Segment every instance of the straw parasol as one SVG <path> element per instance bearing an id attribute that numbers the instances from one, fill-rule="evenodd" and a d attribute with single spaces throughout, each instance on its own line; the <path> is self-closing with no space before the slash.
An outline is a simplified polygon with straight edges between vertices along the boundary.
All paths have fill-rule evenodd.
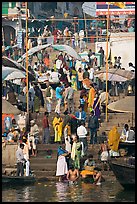
<path id="1" fill-rule="evenodd" d="M 20 114 L 21 111 L 14 106 L 10 103 L 7 101 L 3 99 L 2 100 L 2 113 L 5 114 L 13 114 L 17 115 Z"/>
<path id="2" fill-rule="evenodd" d="M 131 71 L 119 69 L 109 69 L 108 72 L 108 81 L 111 81 L 124 82 L 128 80 L 131 80 L 135 78 L 135 73 Z M 100 78 L 102 80 L 106 80 L 106 70 L 104 69 L 99 70 L 101 71 L 95 71 L 94 76 Z"/>
<path id="3" fill-rule="evenodd" d="M 135 112 L 135 96 L 128 96 L 115 102 L 111 103 L 108 105 L 108 109 L 118 112 L 127 112 L 132 114 L 132 127 L 133 125 L 133 115 Z"/>
<path id="4" fill-rule="evenodd" d="M 108 105 L 108 109 L 118 112 L 128 112 L 135 113 L 135 96 L 128 96 L 115 102 L 111 103 Z"/>

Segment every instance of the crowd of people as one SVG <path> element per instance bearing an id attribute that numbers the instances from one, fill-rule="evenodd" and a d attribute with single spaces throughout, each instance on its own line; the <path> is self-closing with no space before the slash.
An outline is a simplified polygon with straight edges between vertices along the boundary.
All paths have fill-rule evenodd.
<path id="1" fill-rule="evenodd" d="M 98 143 L 97 138 L 97 133 L 100 126 L 101 116 L 105 113 L 106 103 L 106 91 L 105 82 L 103 82 L 98 78 L 94 77 L 95 70 L 99 70 L 97 59 L 94 52 L 90 49 L 89 49 L 87 62 L 85 59 L 80 61 L 73 58 L 62 52 L 56 55 L 56 59 L 51 59 L 49 51 L 39 51 L 34 57 L 30 57 L 29 62 L 29 69 L 34 74 L 36 81 L 29 83 L 29 113 L 34 113 L 38 116 L 40 112 L 40 108 L 43 107 L 45 111 L 44 112 L 41 125 L 43 130 L 42 141 L 43 144 L 47 144 L 51 143 L 50 127 L 52 126 L 54 131 L 54 143 L 65 144 L 65 152 L 61 153 L 58 152 L 57 167 L 56 176 L 59 176 L 59 180 L 62 181 L 62 176 L 67 175 L 67 179 L 71 181 L 77 180 L 79 176 L 79 171 L 83 169 L 82 178 L 86 177 L 85 171 L 84 166 L 90 166 L 89 164 L 81 165 L 81 159 L 84 157 L 88 157 L 88 164 L 92 156 L 87 154 L 88 149 L 88 145 L 93 145 Z M 17 151 L 17 175 L 24 175 L 23 167 L 25 162 L 26 170 L 26 176 L 29 176 L 30 168 L 29 156 L 37 156 L 37 145 L 39 142 L 39 128 L 36 121 L 34 119 L 30 121 L 28 127 L 21 127 L 22 121 L 19 122 L 14 119 L 11 121 L 5 121 L 5 140 L 9 142 L 21 142 L 20 146 Z M 21 111 L 26 112 L 27 108 L 26 98 L 27 88 L 27 84 L 25 79 L 18 80 L 12 80 L 12 82 L 7 81 L 3 83 L 2 97 L 7 100 L 13 105 L 17 106 Z M 101 150 L 100 158 L 102 162 L 107 162 L 108 158 L 108 149 L 104 141 Z M 117 152 L 118 148 L 117 144 L 115 144 L 113 149 L 111 143 L 113 141 L 112 136 L 114 132 L 116 133 L 117 141 L 119 141 L 119 135 L 115 129 L 110 134 L 110 138 L 108 142 L 111 147 L 111 154 Z M 93 181 L 99 185 L 101 178 L 101 171 L 94 167 L 94 174 L 92 170 Z M 72 47 L 80 45 L 81 52 L 84 47 L 82 47 L 83 38 L 81 35 L 81 39 L 79 42 L 77 34 L 75 36 Z M 126 125 L 121 137 L 126 141 L 134 137 L 132 133 L 127 138 L 127 127 Z M 103 48 L 101 46 L 99 52 L 101 55 L 101 66 L 105 66 L 105 57 Z M 64 31 L 65 40 L 68 44 L 70 43 L 68 33 L 69 33 L 67 27 Z M 120 61 L 120 57 L 115 59 L 114 68 L 120 68 L 121 64 Z M 79 105 L 76 107 L 75 91 L 80 91 L 79 98 Z M 55 116 L 51 123 L 49 119 L 53 112 L 55 112 Z M 54 41 L 58 41 L 61 39 L 54 35 Z M 112 85 L 110 81 L 108 90 L 110 90 Z M 87 138 L 89 132 L 90 140 L 89 144 Z M 42 88 L 43 82 L 44 81 L 45 88 Z M 108 91 L 108 103 L 110 98 Z M 52 105 L 55 99 L 55 107 Z M 40 45 L 41 41 L 38 41 L 38 45 Z M 130 127 L 130 132 L 133 130 Z"/>

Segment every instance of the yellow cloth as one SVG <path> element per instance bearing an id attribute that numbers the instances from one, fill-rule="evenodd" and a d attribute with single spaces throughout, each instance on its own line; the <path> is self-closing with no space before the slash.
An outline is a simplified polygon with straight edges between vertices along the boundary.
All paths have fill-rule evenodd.
<path id="1" fill-rule="evenodd" d="M 125 8 L 125 2 L 107 2 L 107 4 L 111 4 L 117 6 L 121 8 Z"/>
<path id="2" fill-rule="evenodd" d="M 67 124 L 64 129 L 67 128 L 67 135 L 70 136 L 71 134 L 71 127 Z"/>
<path id="3" fill-rule="evenodd" d="M 88 100 L 88 107 L 91 108 L 92 107 L 94 102 L 95 94 L 96 93 L 94 88 L 92 86 L 89 91 Z"/>
<path id="4" fill-rule="evenodd" d="M 119 134 L 116 126 L 114 126 L 110 131 L 108 135 L 108 144 L 111 150 L 116 151 L 117 153 L 119 144 L 120 138 L 120 134 Z"/>
<path id="5" fill-rule="evenodd" d="M 55 132 L 55 142 L 58 142 L 56 141 L 60 142 L 61 141 L 62 133 L 63 122 L 62 118 L 60 118 L 54 117 L 53 123 L 53 127 Z"/>
<path id="6" fill-rule="evenodd" d="M 72 75 L 71 80 L 71 84 L 73 85 L 71 85 L 74 90 L 77 91 L 77 85 L 76 76 L 74 75 Z"/>
<path id="7" fill-rule="evenodd" d="M 71 154 L 71 159 L 74 160 L 75 160 L 76 150 L 76 142 L 73 142 Z"/>
<path id="8" fill-rule="evenodd" d="M 55 125 L 56 126 L 58 122 L 58 118 L 56 117 L 55 116 L 52 123 L 53 125 L 54 130 L 55 129 Z"/>
<path id="9" fill-rule="evenodd" d="M 86 170 L 82 170 L 80 174 L 83 175 L 94 175 L 97 174 L 93 171 Z"/>

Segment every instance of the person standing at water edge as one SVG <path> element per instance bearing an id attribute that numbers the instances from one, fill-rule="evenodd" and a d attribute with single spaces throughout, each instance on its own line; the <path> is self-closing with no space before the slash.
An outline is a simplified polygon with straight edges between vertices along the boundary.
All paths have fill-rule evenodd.
<path id="1" fill-rule="evenodd" d="M 80 141 L 79 142 L 79 137 L 75 135 L 73 137 L 73 142 L 71 154 L 71 159 L 72 159 L 74 164 L 74 168 L 80 169 L 80 161 L 82 149 L 82 145 Z"/>
<path id="2" fill-rule="evenodd" d="M 22 143 L 23 142 L 22 144 L 24 144 L 24 148 L 23 151 L 24 157 L 26 161 L 25 165 L 26 167 L 26 173 L 25 171 L 26 176 L 29 176 L 30 168 L 29 154 L 29 146 L 26 138 L 23 137 Z"/>
<path id="3" fill-rule="evenodd" d="M 63 149 L 61 148 L 63 147 L 59 147 L 58 150 L 57 158 L 58 156 L 57 161 L 57 163 L 56 176 L 59 177 L 59 181 L 63 181 L 63 178 L 66 174 L 67 176 L 68 168 L 65 156 L 67 156 L 68 152 Z"/>
<path id="4" fill-rule="evenodd" d="M 20 145 L 17 150 L 16 152 L 17 164 L 17 176 L 21 176 L 19 175 L 24 176 L 24 162 L 26 161 L 24 157 L 23 151 L 24 147 L 24 144 L 20 144 Z"/>
<path id="5" fill-rule="evenodd" d="M 49 122 L 48 118 L 49 114 L 48 112 L 45 112 L 44 115 L 42 122 L 43 126 L 43 144 L 46 143 L 44 144 L 48 144 L 50 139 L 49 123 Z"/>

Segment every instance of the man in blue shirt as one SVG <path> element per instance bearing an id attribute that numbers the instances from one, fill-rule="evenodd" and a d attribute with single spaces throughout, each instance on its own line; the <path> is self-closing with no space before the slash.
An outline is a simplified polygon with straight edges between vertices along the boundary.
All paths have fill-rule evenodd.
<path id="1" fill-rule="evenodd" d="M 62 87 L 61 88 L 62 84 L 60 82 L 56 89 L 55 92 L 56 90 L 56 96 L 57 104 L 55 110 L 56 113 L 60 114 L 61 100 L 62 102 L 63 95 L 62 97 L 63 91 L 64 91 Z"/>
<path id="2" fill-rule="evenodd" d="M 75 114 L 75 117 L 76 115 L 78 126 L 82 120 L 83 121 L 85 122 L 86 118 L 86 112 L 84 111 L 82 111 L 82 107 L 81 106 L 77 107 L 79 108 L 79 112 L 78 110 Z"/>

